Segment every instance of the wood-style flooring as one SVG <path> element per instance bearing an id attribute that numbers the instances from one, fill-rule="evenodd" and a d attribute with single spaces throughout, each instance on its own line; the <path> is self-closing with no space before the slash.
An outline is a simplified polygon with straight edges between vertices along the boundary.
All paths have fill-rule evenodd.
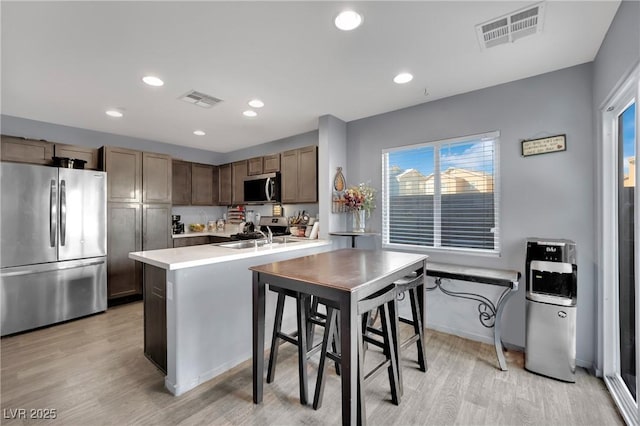
<path id="1" fill-rule="evenodd" d="M 106 313 L 31 332 L 5 338 L 0 341 L 1 357 L 1 424 L 35 424 L 33 419 L 11 419 L 18 409 L 25 409 L 28 418 L 32 409 L 55 409 L 56 419 L 36 423 L 70 425 L 116 425 L 137 424 L 160 425 L 246 425 L 336 425 L 341 423 L 339 380 L 332 368 L 328 369 L 323 407 L 317 411 L 299 404 L 295 347 L 285 344 L 281 348 L 275 382 L 265 385 L 264 403 L 253 405 L 251 367 L 249 361 L 179 397 L 172 396 L 163 386 L 163 376 L 143 355 L 143 320 L 141 302 L 110 308 Z M 498 370 L 493 346 L 429 330 L 425 335 L 429 370 L 421 374 L 412 363 L 404 366 L 404 394 L 400 406 L 391 405 L 386 374 L 381 374 L 366 389 L 368 424 L 397 425 L 528 425 L 624 425 L 602 381 L 578 368 L 576 384 L 569 384 L 538 376 L 523 369 L 523 353 L 508 352 L 508 372 Z M 313 391 L 317 359 L 312 359 L 310 373 L 310 395 Z M 406 352 L 406 357 L 415 357 L 415 352 Z"/>

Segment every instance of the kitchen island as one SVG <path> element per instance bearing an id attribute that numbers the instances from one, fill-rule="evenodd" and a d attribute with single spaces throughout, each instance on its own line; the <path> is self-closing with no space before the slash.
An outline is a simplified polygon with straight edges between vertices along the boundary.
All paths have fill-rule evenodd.
<path id="1" fill-rule="evenodd" d="M 266 244 L 260 247 L 234 248 L 227 244 L 184 247 L 130 253 L 129 257 L 144 264 L 144 287 L 145 355 L 166 373 L 165 386 L 171 393 L 177 396 L 251 358 L 252 354 L 252 277 L 249 267 L 332 250 L 331 241 L 290 238 L 278 244 Z M 267 291 L 266 310 L 266 333 L 271 333 L 277 296 Z M 295 327 L 295 309 L 291 305 L 285 313 L 284 323 L 289 327 Z"/>

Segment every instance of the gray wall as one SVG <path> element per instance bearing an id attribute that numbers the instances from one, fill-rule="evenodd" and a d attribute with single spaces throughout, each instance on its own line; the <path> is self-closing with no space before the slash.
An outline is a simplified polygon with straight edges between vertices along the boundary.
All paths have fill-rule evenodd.
<path id="1" fill-rule="evenodd" d="M 349 182 L 370 181 L 375 188 L 381 190 L 381 149 L 500 130 L 500 176 L 501 196 L 500 207 L 501 257 L 428 252 L 432 260 L 472 265 L 515 269 L 524 273 L 526 237 L 565 238 L 577 241 L 579 275 L 577 356 L 581 363 L 590 366 L 594 360 L 595 297 L 594 263 L 595 259 L 593 150 L 592 115 L 592 64 L 586 64 L 542 75 L 351 122 L 347 126 L 347 158 L 349 165 Z M 462 335 L 487 339 L 491 332 L 477 326 L 476 304 L 458 299 L 453 302 L 439 292 L 430 292 L 428 296 L 428 325 Z M 507 306 L 503 323 L 504 341 L 516 346 L 524 347 L 524 278 L 520 289 Z M 520 154 L 521 140 L 566 133 L 567 151 L 523 158 Z M 381 230 L 381 205 L 373 213 L 374 228 Z M 488 286 L 474 285 L 487 295 L 494 291 Z"/>
<path id="2" fill-rule="evenodd" d="M 338 167 L 342 167 L 344 176 L 348 176 L 347 164 L 345 160 L 347 156 L 346 150 L 347 138 L 347 123 L 331 115 L 325 115 L 319 118 L 319 157 L 318 162 L 319 166 L 318 181 L 319 198 L 320 218 L 320 238 L 329 238 L 328 232 L 343 231 L 347 229 L 346 222 L 346 215 L 332 213 L 332 196 L 334 189 L 334 181 Z M 343 237 L 334 237 L 334 247 L 347 247 L 348 239 Z"/>
<path id="3" fill-rule="evenodd" d="M 2 134 L 37 139 L 44 139 L 50 141 L 89 147 L 113 146 L 124 147 L 137 150 L 171 155 L 172 157 L 189 161 L 211 164 L 221 164 L 221 154 L 209 151 L 177 146 L 155 141 L 112 134 L 85 129 L 49 123 L 6 115 L 1 115 L 0 120 L 0 127 Z"/>
<path id="4" fill-rule="evenodd" d="M 594 104 L 597 107 L 609 97 L 612 91 L 640 60 L 640 1 L 622 1 L 618 10 L 594 61 L 594 78 L 593 82 Z"/>
<path id="5" fill-rule="evenodd" d="M 265 143 L 245 149 L 239 150 L 224 154 L 220 154 L 222 160 L 219 164 L 234 162 L 258 156 L 273 154 L 293 149 L 314 145 L 318 146 L 318 131 L 314 130 L 309 132 Z"/>
<path id="6" fill-rule="evenodd" d="M 217 165 L 250 158 L 318 144 L 318 134 L 317 130 L 273 141 L 267 142 L 257 146 L 227 153 L 220 153 L 198 149 L 185 147 L 149 140 L 130 137 L 44 122 L 12 116 L 0 115 L 0 129 L 2 134 L 37 139 L 44 139 L 50 141 L 90 147 L 98 147 L 109 145 L 129 148 L 144 151 L 166 154 L 183 160 Z"/>

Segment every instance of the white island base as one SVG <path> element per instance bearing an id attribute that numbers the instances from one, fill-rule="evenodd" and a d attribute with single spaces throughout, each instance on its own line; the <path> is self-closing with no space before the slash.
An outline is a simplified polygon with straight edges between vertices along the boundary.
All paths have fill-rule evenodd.
<path id="1" fill-rule="evenodd" d="M 164 354 L 165 348 L 158 344 L 158 335 L 163 338 L 163 317 L 156 312 L 150 312 L 149 306 L 157 311 L 159 298 L 161 310 L 162 293 L 166 294 L 166 368 L 165 387 L 174 395 L 180 395 L 250 359 L 252 355 L 252 274 L 248 267 L 332 250 L 331 242 L 323 240 L 308 240 L 271 248 L 233 249 L 210 245 L 130 253 L 129 257 L 145 264 L 145 354 L 158 365 L 152 354 Z M 265 336 L 271 336 L 277 295 L 267 291 Z M 283 322 L 287 328 L 295 329 L 295 305 L 288 302 Z M 166 283 L 166 293 L 161 291 Z M 165 276 L 166 282 L 161 282 Z"/>

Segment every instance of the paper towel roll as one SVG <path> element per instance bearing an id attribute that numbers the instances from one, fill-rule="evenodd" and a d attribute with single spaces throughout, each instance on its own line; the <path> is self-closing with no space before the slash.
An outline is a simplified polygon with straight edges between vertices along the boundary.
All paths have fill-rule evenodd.
<path id="1" fill-rule="evenodd" d="M 319 222 L 317 221 L 315 222 L 314 223 L 311 232 L 309 236 L 309 239 L 316 239 L 318 238 L 319 228 Z"/>

